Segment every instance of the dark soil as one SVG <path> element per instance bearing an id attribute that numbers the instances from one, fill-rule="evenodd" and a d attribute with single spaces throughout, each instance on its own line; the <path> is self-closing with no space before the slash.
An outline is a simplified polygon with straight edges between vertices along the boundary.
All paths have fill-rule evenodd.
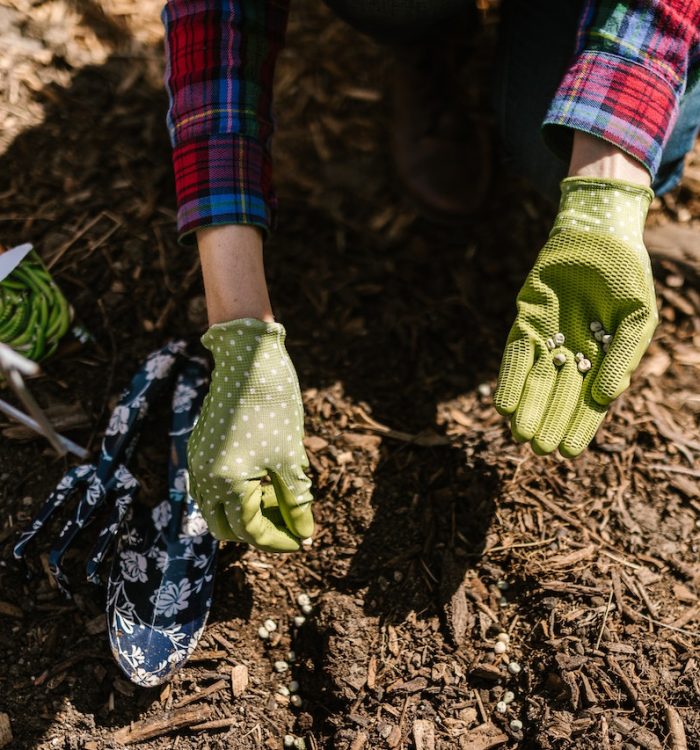
<path id="1" fill-rule="evenodd" d="M 135 688 L 121 676 L 108 650 L 99 589 L 78 582 L 92 529 L 70 558 L 77 596 L 67 602 L 44 571 L 49 534 L 31 549 L 29 582 L 11 559 L 11 543 L 71 462 L 56 459 L 44 442 L 5 431 L 0 449 L 0 711 L 10 716 L 15 748 L 117 748 L 113 733 L 135 721 L 158 717 L 223 676 L 226 686 L 191 705 L 232 722 L 225 729 L 184 729 L 140 744 L 144 748 L 281 748 L 285 733 L 305 737 L 307 748 L 393 748 L 485 750 L 489 748 L 663 748 L 700 748 L 700 564 L 699 434 L 700 316 L 700 147 L 682 187 L 653 210 L 654 245 L 673 238 L 654 260 L 663 322 L 629 392 L 619 399 L 591 449 L 577 461 L 537 457 L 514 441 L 489 399 L 517 291 L 547 232 L 553 211 L 532 190 L 497 168 L 484 210 L 463 238 L 443 237 L 417 218 L 396 187 L 389 155 L 389 55 L 313 2 L 296 2 L 278 77 L 276 168 L 281 207 L 277 232 L 266 249 L 272 297 L 302 383 L 316 493 L 317 533 L 312 547 L 294 556 L 272 556 L 231 544 L 222 549 L 212 618 L 199 650 L 170 686 L 151 690 Z M 101 8 L 90 0 L 10 0 L 0 7 L 0 242 L 7 247 L 30 240 L 47 261 L 60 255 L 53 271 L 97 343 L 46 364 L 46 376 L 31 384 L 37 399 L 84 423 L 71 437 L 96 449 L 110 406 L 145 355 L 173 335 L 198 334 L 203 325 L 201 289 L 194 251 L 177 246 L 161 66 L 160 3 L 110 0 Z M 148 503 L 164 493 L 168 417 L 162 413 L 149 427 L 134 467 Z M 474 106 L 483 110 L 494 19 L 488 15 L 468 75 Z M 291 676 L 300 682 L 301 709 L 276 692 L 281 681 L 271 665 L 291 649 L 297 653 Z M 311 594 L 315 612 L 297 633 L 291 624 L 300 591 Z M 249 687 L 236 699 L 228 683 L 232 666 L 247 667 Z M 268 616 L 280 623 L 274 638 L 263 644 L 256 631 Z M 495 656 L 494 641 L 501 630 L 511 634 L 507 654 Z M 505 689 L 516 694 L 505 715 L 495 711 Z M 510 660 L 523 668 L 515 677 L 505 668 Z"/>

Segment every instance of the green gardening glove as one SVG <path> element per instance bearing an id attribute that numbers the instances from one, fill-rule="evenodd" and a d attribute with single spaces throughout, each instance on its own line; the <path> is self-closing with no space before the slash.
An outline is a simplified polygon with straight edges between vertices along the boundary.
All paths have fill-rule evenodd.
<path id="1" fill-rule="evenodd" d="M 201 341 L 212 353 L 215 363 L 210 389 L 188 443 L 188 459 L 191 494 L 196 500 L 212 534 L 219 539 L 232 539 L 248 543 L 266 551 L 287 552 L 299 549 L 301 541 L 312 535 L 314 526 L 311 504 L 310 481 L 305 472 L 308 462 L 303 442 L 303 408 L 297 376 L 285 347 L 285 328 L 280 324 L 248 318 L 211 326 Z"/>
<path id="2" fill-rule="evenodd" d="M 547 454 L 558 448 L 565 457 L 573 457 L 585 450 L 604 418 L 610 403 L 628 387 L 631 376 L 648 346 L 658 321 L 651 265 L 642 234 L 652 190 L 636 185 L 613 179 L 571 178 L 562 181 L 560 207 L 551 234 L 517 298 L 518 312 L 506 344 L 494 400 L 499 413 L 511 416 L 512 435 L 519 441 L 530 441 L 536 453 Z"/>

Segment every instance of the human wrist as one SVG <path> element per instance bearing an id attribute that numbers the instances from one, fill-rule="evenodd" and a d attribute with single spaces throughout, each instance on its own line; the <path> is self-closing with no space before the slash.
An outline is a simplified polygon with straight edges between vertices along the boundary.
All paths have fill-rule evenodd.
<path id="1" fill-rule="evenodd" d="M 641 163 L 613 144 L 601 138 L 593 136 L 583 131 L 575 131 L 568 173 L 568 177 L 585 177 L 624 180 L 628 182 L 647 187 L 651 184 L 650 174 Z"/>
<path id="2" fill-rule="evenodd" d="M 264 272 L 262 234 L 257 227 L 246 225 L 222 225 L 203 228 L 197 231 L 197 240 L 200 256 L 210 325 L 245 318 L 253 318 L 269 322 L 274 320 Z"/>

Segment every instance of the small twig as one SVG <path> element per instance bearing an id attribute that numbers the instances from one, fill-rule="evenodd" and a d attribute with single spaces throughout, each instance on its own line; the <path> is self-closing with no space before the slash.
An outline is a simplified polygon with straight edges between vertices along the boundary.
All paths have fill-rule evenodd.
<path id="1" fill-rule="evenodd" d="M 599 648 L 602 637 L 603 632 L 607 621 L 608 616 L 612 602 L 613 594 L 614 593 L 612 583 L 611 585 L 610 592 L 606 607 L 604 613 L 603 618 L 597 638 L 594 650 L 597 651 Z"/>
<path id="2" fill-rule="evenodd" d="M 683 474 L 694 477 L 700 477 L 700 469 L 693 469 L 680 466 L 667 466 L 659 464 L 651 464 L 648 468 L 663 472 Z"/>
<path id="3" fill-rule="evenodd" d="M 482 722 L 488 722 L 488 716 L 486 712 L 481 698 L 477 689 L 475 687 L 473 690 L 482 718 Z"/>
<path id="4" fill-rule="evenodd" d="M 208 719 L 212 711 L 211 707 L 205 706 L 191 709 L 167 712 L 161 716 L 140 721 L 115 732 L 111 737 L 115 743 L 125 745 L 139 743 L 198 723 L 202 724 L 202 719 Z"/>
<path id="5" fill-rule="evenodd" d="M 229 728 L 241 720 L 237 717 L 228 717 L 228 718 L 213 720 L 193 725 L 189 728 L 193 731 L 205 731 L 207 730 Z"/>
<path id="6" fill-rule="evenodd" d="M 227 686 L 227 682 L 225 679 L 221 679 L 211 685 L 198 693 L 194 693 L 180 700 L 175 706 L 176 709 L 182 708 L 192 703 L 196 702 L 221 690 Z"/>
<path id="7" fill-rule="evenodd" d="M 608 665 L 619 679 L 628 695 L 643 718 L 647 715 L 647 709 L 644 703 L 640 700 L 639 695 L 629 678 L 624 672 L 615 658 L 611 654 L 607 654 L 605 658 Z"/>

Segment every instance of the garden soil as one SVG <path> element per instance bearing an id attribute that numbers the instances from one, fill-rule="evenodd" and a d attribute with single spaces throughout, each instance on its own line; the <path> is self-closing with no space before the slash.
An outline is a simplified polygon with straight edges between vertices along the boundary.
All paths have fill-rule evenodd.
<path id="1" fill-rule="evenodd" d="M 71 463 L 7 422 L 0 425 L 0 746 L 31 750 L 99 750 L 129 743 L 144 750 L 282 749 L 284 734 L 302 738 L 309 750 L 408 748 L 419 750 L 700 748 L 700 488 L 700 391 L 700 149 L 690 158 L 682 187 L 653 206 L 649 227 L 662 323 L 629 391 L 616 402 L 590 450 L 576 461 L 539 457 L 512 440 L 507 423 L 493 409 L 491 395 L 518 288 L 547 234 L 554 209 L 501 167 L 495 147 L 492 183 L 479 218 L 461 234 L 440 232 L 417 217 L 397 184 L 390 156 L 391 54 L 331 15 L 319 2 L 296 2 L 277 76 L 275 161 L 280 207 L 276 231 L 265 248 L 271 294 L 302 384 L 318 528 L 312 545 L 298 554 L 277 557 L 230 543 L 221 548 L 210 624 L 190 662 L 164 687 L 143 690 L 127 682 L 110 657 L 103 611 L 104 592 L 84 582 L 84 560 L 99 527 L 88 528 L 67 559 L 75 596 L 65 599 L 47 574 L 47 552 L 60 527 L 43 534 L 28 552 L 30 577 L 12 559 L 11 544 Z M 144 356 L 172 336 L 201 334 L 206 319 L 195 249 L 178 245 L 162 76 L 162 33 L 156 0 L 4 0 L 0 7 L 0 240 L 5 247 L 32 241 L 55 275 L 95 342 L 55 358 L 30 388 L 70 437 L 96 451 L 110 410 Z M 486 132 L 494 130 L 486 102 L 498 11 L 480 1 L 481 28 L 465 61 L 464 91 Z M 167 408 L 151 419 L 133 463 L 144 503 L 155 504 L 166 496 Z M 301 627 L 293 627 L 299 593 L 308 593 L 314 609 Z M 257 631 L 267 617 L 279 624 L 271 639 L 262 642 Z M 301 706 L 277 689 L 297 680 Z M 503 631 L 509 635 L 507 652 L 496 655 L 493 644 Z M 280 677 L 272 665 L 289 658 L 291 670 Z M 504 714 L 496 705 L 512 691 Z"/>

